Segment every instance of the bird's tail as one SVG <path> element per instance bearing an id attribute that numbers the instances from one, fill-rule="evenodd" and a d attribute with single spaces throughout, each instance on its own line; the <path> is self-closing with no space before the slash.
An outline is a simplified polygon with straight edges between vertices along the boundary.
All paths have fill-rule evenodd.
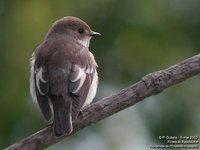
<path id="1" fill-rule="evenodd" d="M 64 134 L 69 134 L 71 133 L 73 129 L 72 122 L 72 102 L 70 100 L 66 100 L 61 96 L 53 96 L 51 99 L 52 101 L 54 113 L 54 130 L 55 136 L 60 136 Z"/>

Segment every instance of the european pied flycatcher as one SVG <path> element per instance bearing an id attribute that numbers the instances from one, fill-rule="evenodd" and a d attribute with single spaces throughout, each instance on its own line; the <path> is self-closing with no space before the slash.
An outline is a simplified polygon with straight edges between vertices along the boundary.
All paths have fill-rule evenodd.
<path id="1" fill-rule="evenodd" d="M 81 109 L 92 102 L 96 94 L 97 87 L 98 83 L 98 77 L 96 69 L 97 68 L 97 64 L 92 53 L 89 51 L 89 47 L 90 39 L 94 36 L 100 35 L 100 33 L 95 32 L 91 30 L 89 26 L 83 21 L 75 17 L 68 16 L 60 19 L 55 22 L 49 30 L 43 41 L 35 51 L 32 55 L 31 62 L 31 68 L 30 89 L 32 98 L 38 103 L 42 113 L 47 121 L 51 121 L 53 118 L 53 124 L 54 132 L 56 136 L 60 136 L 64 134 L 69 134 L 73 131 L 73 127 L 72 123 L 77 117 Z M 50 105 L 52 104 L 52 110 Z"/>

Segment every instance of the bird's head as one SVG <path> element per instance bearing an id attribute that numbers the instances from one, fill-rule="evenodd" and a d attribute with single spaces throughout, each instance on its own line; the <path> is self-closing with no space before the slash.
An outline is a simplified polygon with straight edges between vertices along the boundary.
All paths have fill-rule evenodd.
<path id="1" fill-rule="evenodd" d="M 80 19 L 75 17 L 69 16 L 65 17 L 64 17 L 56 21 L 50 29 L 47 35 L 47 37 L 52 35 L 53 34 L 60 34 L 69 36 L 74 39 L 77 40 L 78 43 L 86 47 L 90 47 L 89 46 L 90 39 L 94 36 L 98 36 L 101 35 L 100 33 L 92 31 L 88 25 L 88 24 L 83 21 Z"/>

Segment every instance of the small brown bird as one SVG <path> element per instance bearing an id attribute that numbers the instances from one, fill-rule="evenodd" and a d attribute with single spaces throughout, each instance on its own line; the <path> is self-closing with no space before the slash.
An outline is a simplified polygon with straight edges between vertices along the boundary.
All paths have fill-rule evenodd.
<path id="1" fill-rule="evenodd" d="M 30 90 L 32 98 L 38 103 L 42 113 L 47 121 L 53 120 L 54 132 L 56 136 L 60 136 L 64 134 L 69 134 L 73 131 L 73 127 L 72 123 L 77 117 L 82 108 L 91 103 L 94 98 L 95 97 L 98 83 L 98 77 L 96 69 L 97 68 L 97 64 L 92 53 L 89 51 L 89 47 L 90 39 L 94 36 L 100 35 L 100 33 L 94 32 L 90 28 L 85 22 L 78 18 L 70 16 L 62 18 L 54 23 L 49 30 L 42 43 L 35 51 L 32 55 L 31 62 L 31 67 Z"/>

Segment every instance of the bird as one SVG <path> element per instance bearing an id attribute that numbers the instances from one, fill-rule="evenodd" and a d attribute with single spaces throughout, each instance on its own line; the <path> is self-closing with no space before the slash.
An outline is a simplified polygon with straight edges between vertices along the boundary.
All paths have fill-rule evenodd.
<path id="1" fill-rule="evenodd" d="M 89 47 L 90 41 L 92 37 L 101 35 L 101 34 L 92 30 L 87 23 L 80 19 L 76 17 L 70 16 L 66 16 L 54 22 L 50 28 L 45 36 L 43 41 L 36 49 L 32 54 L 31 61 L 30 90 L 31 95 L 33 100 L 38 103 L 40 109 L 44 117 L 47 122 L 53 122 L 53 131 L 55 136 L 69 135 L 73 130 L 73 121 L 75 121 L 83 108 L 90 104 L 93 100 L 95 96 L 97 91 L 98 81 L 97 64 L 95 60 L 94 55 L 90 52 Z"/>

